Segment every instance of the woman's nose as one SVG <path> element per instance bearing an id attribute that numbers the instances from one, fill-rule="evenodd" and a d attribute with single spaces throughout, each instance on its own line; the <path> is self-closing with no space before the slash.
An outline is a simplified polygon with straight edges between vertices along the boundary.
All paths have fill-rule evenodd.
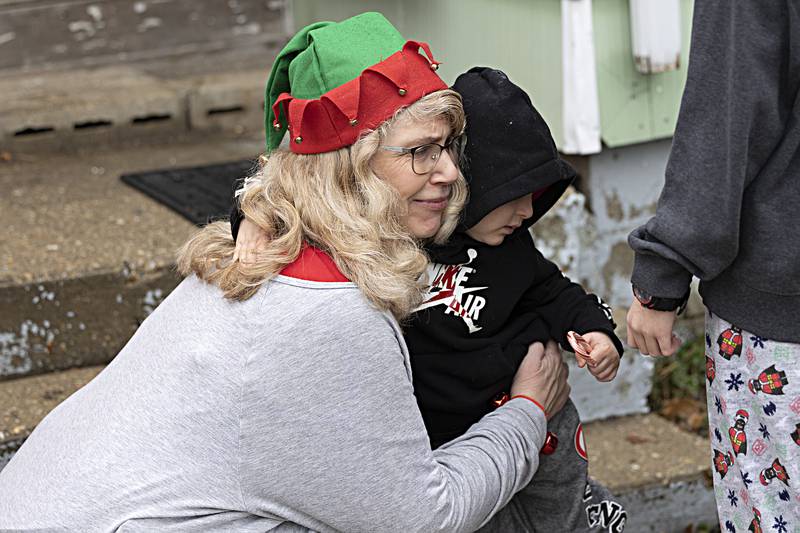
<path id="1" fill-rule="evenodd" d="M 443 150 L 439 159 L 431 175 L 431 182 L 447 184 L 454 182 L 458 177 L 458 167 L 449 150 Z"/>

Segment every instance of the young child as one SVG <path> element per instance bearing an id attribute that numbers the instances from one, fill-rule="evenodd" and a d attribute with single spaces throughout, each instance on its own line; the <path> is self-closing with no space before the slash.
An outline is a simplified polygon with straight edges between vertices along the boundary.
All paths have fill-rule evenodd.
<path id="1" fill-rule="evenodd" d="M 462 435 L 472 424 L 507 400 L 514 374 L 532 343 L 557 339 L 563 348 L 572 350 L 566 334 L 576 331 L 589 344 L 591 363 L 579 356 L 579 366 L 586 366 L 599 381 L 610 381 L 616 374 L 623 345 L 615 335 L 609 307 L 568 279 L 536 249 L 528 229 L 556 202 L 576 176 L 574 170 L 560 158 L 548 128 L 526 94 L 498 70 L 477 67 L 459 76 L 453 88 L 461 94 L 467 118 L 466 142 L 462 167 L 471 189 L 462 224 L 446 245 L 429 247 L 428 292 L 404 332 L 411 356 L 415 394 L 434 449 Z M 621 506 L 612 500 L 607 489 L 588 478 L 586 449 L 578 414 L 571 401 L 547 423 L 550 437 L 539 459 L 539 468 L 531 483 L 480 531 L 622 531 L 626 516 Z M 247 243 L 239 257 L 250 257 L 261 236 L 255 226 L 244 222 Z M 232 230 L 236 238 L 241 216 L 235 207 L 232 216 Z"/>
<path id="2" fill-rule="evenodd" d="M 525 93 L 499 70 L 476 67 L 458 77 L 453 88 L 461 94 L 467 118 L 466 144 L 461 165 L 471 191 L 461 225 L 446 245 L 429 247 L 428 292 L 403 332 L 410 351 L 415 392 L 433 447 L 441 446 L 463 434 L 470 426 L 507 399 L 514 373 L 531 343 L 557 339 L 564 349 L 573 351 L 566 334 L 577 331 L 590 345 L 591 363 L 578 356 L 578 365 L 587 367 L 599 381 L 610 381 L 616 375 L 623 346 L 615 334 L 609 307 L 567 278 L 537 250 L 528 230 L 558 200 L 577 174 L 560 158 L 548 127 Z M 510 532 L 527 523 L 535 531 L 621 531 L 626 517 L 620 505 L 612 501 L 608 489 L 588 479 L 586 450 L 579 418 L 572 401 L 548 422 L 548 430 L 557 437 L 557 447 L 546 443 L 534 480 L 508 504 L 516 507 L 516 520 L 506 526 Z"/>

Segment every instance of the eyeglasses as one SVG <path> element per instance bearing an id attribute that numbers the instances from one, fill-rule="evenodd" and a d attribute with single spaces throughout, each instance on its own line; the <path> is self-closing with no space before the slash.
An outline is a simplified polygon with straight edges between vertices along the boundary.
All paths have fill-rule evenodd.
<path id="1" fill-rule="evenodd" d="M 466 144 L 466 136 L 462 134 L 448 139 L 444 145 L 436 143 L 429 143 L 411 148 L 381 145 L 382 149 L 402 154 L 410 154 L 412 157 L 412 169 L 415 174 L 424 175 L 433 171 L 437 164 L 441 156 L 442 151 L 447 149 L 456 165 L 463 154 L 464 148 Z"/>

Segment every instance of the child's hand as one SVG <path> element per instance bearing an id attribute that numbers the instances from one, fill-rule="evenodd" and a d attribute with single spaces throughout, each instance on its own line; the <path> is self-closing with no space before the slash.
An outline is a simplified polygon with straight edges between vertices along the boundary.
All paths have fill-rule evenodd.
<path id="1" fill-rule="evenodd" d="M 591 345 L 591 350 L 590 355 L 595 364 L 588 366 L 589 371 L 599 382 L 607 382 L 614 379 L 618 371 L 620 360 L 620 355 L 610 338 L 604 333 L 595 331 L 583 334 L 583 338 Z M 578 366 L 582 367 L 587 364 L 579 359 Z"/>
<path id="2" fill-rule="evenodd" d="M 237 236 L 235 249 L 233 257 L 234 262 L 238 260 L 245 264 L 250 263 L 256 263 L 259 252 L 265 251 L 268 240 L 268 235 L 258 226 L 245 217 L 241 222 Z"/>

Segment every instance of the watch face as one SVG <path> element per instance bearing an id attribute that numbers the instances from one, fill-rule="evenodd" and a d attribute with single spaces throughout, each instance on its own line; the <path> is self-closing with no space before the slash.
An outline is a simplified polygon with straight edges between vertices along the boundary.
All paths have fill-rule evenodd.
<path id="1" fill-rule="evenodd" d="M 644 306 L 649 305 L 652 301 L 653 297 L 634 286 L 633 291 L 635 298 Z"/>

